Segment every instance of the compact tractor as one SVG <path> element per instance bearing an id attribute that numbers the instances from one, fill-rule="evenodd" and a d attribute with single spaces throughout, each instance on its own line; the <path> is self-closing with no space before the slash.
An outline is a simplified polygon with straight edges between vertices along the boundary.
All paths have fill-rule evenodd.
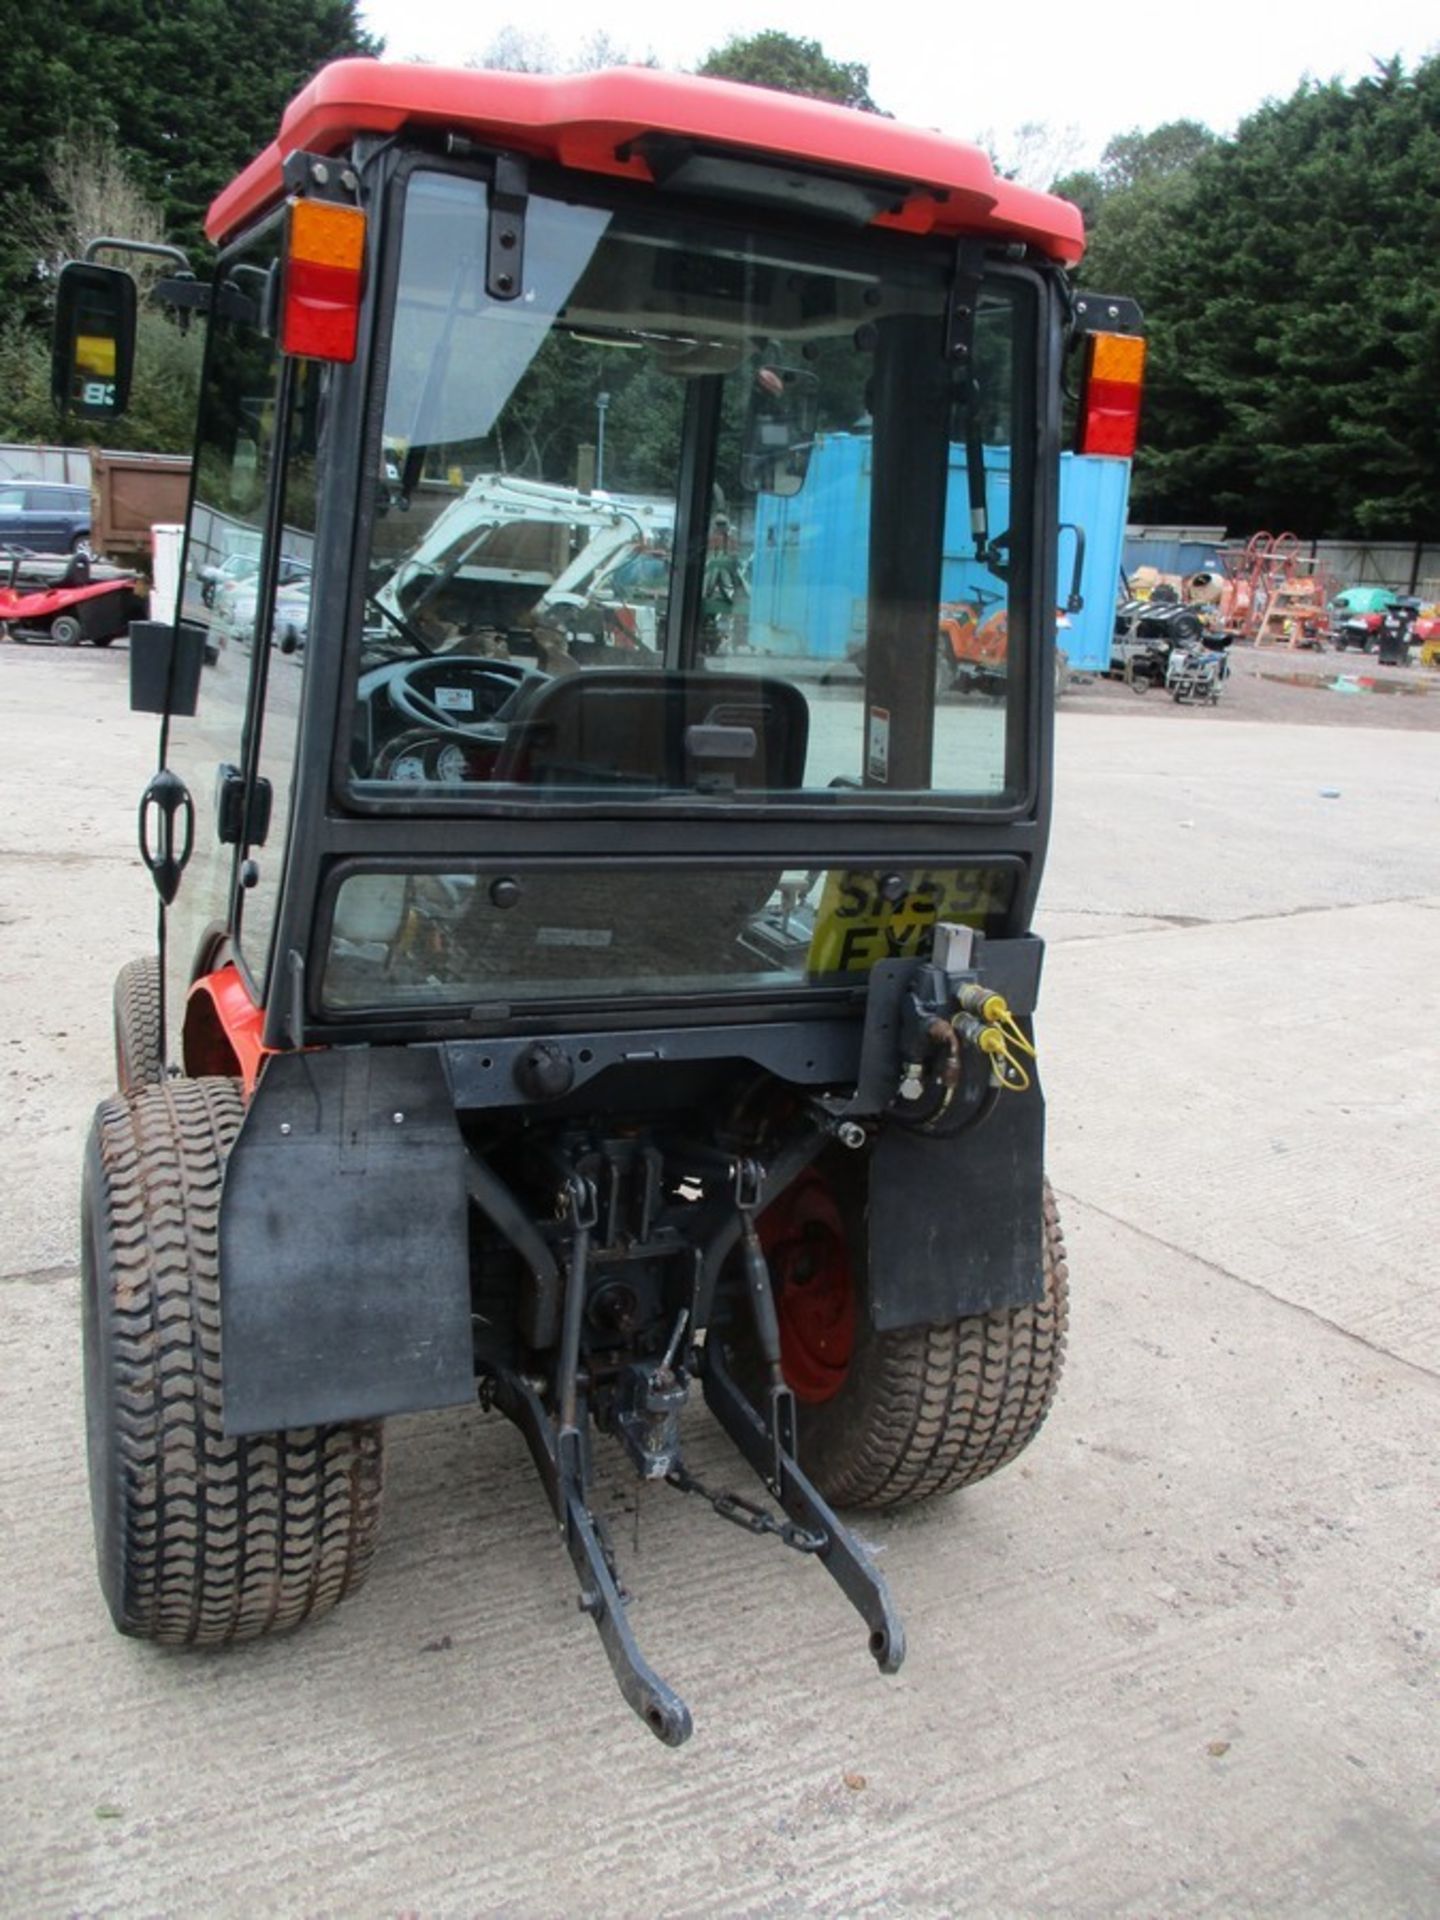
<path id="1" fill-rule="evenodd" d="M 1033 1021 L 1043 948 L 1031 931 L 1049 816 L 1062 363 L 1080 349 L 1080 441 L 1128 452 L 1140 394 L 1133 307 L 1072 292 L 1082 226 L 1072 206 L 999 179 L 977 148 L 823 103 L 639 69 L 561 78 L 344 62 L 321 71 L 208 214 L 214 278 L 173 272 L 154 295 L 207 332 L 183 578 L 174 610 L 131 629 L 131 702 L 162 717 L 138 832 L 160 900 L 157 950 L 122 969 L 114 998 L 119 1093 L 99 1107 L 85 1157 L 83 1255 L 87 1439 L 101 1582 L 119 1630 L 154 1642 L 211 1645 L 294 1625 L 359 1588 L 377 1539 L 386 1418 L 480 1401 L 521 1429 L 623 1696 L 661 1741 L 683 1742 L 691 1716 L 632 1635 L 620 1545 L 595 1509 L 595 1447 L 824 1570 L 858 1614 L 880 1671 L 900 1667 L 904 1634 L 885 1582 L 840 1513 L 899 1508 L 970 1484 L 1014 1459 L 1046 1418 L 1065 1342 L 1066 1266 L 1046 1177 Z M 787 536 L 822 544 L 834 529 L 806 486 L 812 451 L 845 434 L 863 440 L 863 678 L 827 675 L 837 636 L 799 629 L 765 655 L 705 609 L 717 552 L 745 579 L 767 494 L 790 500 Z M 123 408 L 134 346 L 135 284 L 102 242 L 60 280 L 55 385 L 62 403 L 100 420 Z M 1007 671 L 993 703 L 937 703 L 934 664 L 943 554 L 960 542 L 1006 613 Z M 644 622 L 558 620 L 544 590 L 609 511 L 632 517 L 648 583 Z M 504 481 L 589 494 L 585 525 L 557 552 L 554 513 L 462 592 L 470 544 L 427 536 Z M 258 555 L 254 633 L 215 632 L 203 585 L 229 552 Z M 735 1446 L 749 1490 L 688 1463 L 699 1399 Z M 304 634 L 275 617 L 281 564 L 309 564 Z"/>

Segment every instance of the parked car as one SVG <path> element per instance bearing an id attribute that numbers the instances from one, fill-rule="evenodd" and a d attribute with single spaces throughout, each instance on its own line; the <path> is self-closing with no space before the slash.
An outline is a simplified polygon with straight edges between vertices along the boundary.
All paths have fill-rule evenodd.
<path id="1" fill-rule="evenodd" d="M 258 555 L 253 552 L 230 553 L 221 563 L 200 568 L 199 577 L 202 582 L 202 597 L 206 605 L 214 605 L 217 594 L 230 586 L 254 581 L 259 569 Z M 312 570 L 310 560 L 283 553 L 278 562 L 277 582 L 281 586 L 308 579 Z"/>
<path id="2" fill-rule="evenodd" d="M 258 553 L 230 553 L 222 562 L 199 568 L 202 601 L 208 608 L 216 605 L 218 596 L 230 588 L 252 582 L 258 573 Z M 298 581 L 308 581 L 311 571 L 310 561 L 283 554 L 278 563 L 278 584 L 282 587 Z"/>
<path id="3" fill-rule="evenodd" d="M 0 547 L 21 548 L 33 551 L 68 553 L 89 544 L 92 523 L 91 496 L 89 487 L 49 482 L 19 481 L 0 484 Z"/>
<path id="4" fill-rule="evenodd" d="M 289 653 L 303 646 L 308 629 L 310 601 L 310 579 L 308 569 L 302 577 L 278 583 L 271 632 L 271 642 Z M 215 601 L 214 629 L 243 646 L 251 645 L 255 636 L 257 597 L 256 581 L 252 578 L 220 588 Z"/>

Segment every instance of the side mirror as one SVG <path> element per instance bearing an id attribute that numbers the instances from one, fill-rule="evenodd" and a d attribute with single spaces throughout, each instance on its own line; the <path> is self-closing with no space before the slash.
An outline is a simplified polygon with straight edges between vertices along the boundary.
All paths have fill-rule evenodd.
<path id="1" fill-rule="evenodd" d="M 803 488 L 818 421 L 819 380 L 813 370 L 781 366 L 770 362 L 761 364 L 754 373 L 746 414 L 740 481 L 746 491 L 792 497 Z"/>
<path id="2" fill-rule="evenodd" d="M 122 269 L 71 260 L 61 268 L 57 287 L 52 359 L 52 397 L 58 410 L 90 419 L 109 420 L 123 413 L 128 405 L 135 350 L 136 318 L 136 291 L 133 279 Z"/>

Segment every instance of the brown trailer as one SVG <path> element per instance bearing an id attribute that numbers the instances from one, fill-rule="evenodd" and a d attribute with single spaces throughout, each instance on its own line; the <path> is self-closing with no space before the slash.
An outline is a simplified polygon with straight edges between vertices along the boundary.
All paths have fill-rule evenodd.
<path id="1" fill-rule="evenodd" d="M 96 552 L 150 576 L 152 565 L 151 528 L 158 523 L 184 523 L 187 512 L 191 463 L 188 456 L 96 449 L 92 453 L 92 546 Z"/>

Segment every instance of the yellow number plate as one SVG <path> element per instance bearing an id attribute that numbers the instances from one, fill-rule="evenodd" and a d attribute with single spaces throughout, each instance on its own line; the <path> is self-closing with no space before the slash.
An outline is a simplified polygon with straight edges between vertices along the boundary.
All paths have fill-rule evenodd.
<path id="1" fill-rule="evenodd" d="M 818 975 L 867 971 L 876 961 L 923 956 L 928 952 L 931 934 L 938 921 L 958 922 L 978 928 L 1009 904 L 1015 878 L 1010 868 L 990 866 L 959 869 L 924 869 L 899 874 L 904 888 L 891 888 L 882 896 L 880 882 L 893 877 L 872 871 L 834 870 L 827 874 L 818 908 L 808 958 L 808 973 Z"/>

